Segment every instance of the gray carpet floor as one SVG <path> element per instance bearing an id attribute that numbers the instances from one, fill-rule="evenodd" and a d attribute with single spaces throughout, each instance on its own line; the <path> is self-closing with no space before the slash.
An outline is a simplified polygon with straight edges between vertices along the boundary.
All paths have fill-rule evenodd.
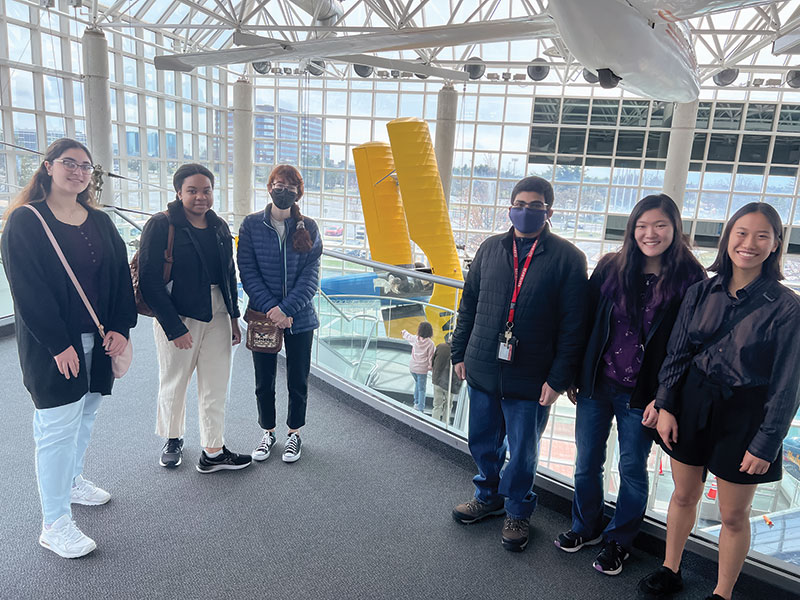
<path id="1" fill-rule="evenodd" d="M 661 563 L 657 557 L 637 550 L 619 577 L 606 577 L 592 570 L 593 548 L 569 556 L 555 548 L 551 540 L 569 525 L 568 515 L 540 505 L 532 521 L 532 542 L 523 554 L 506 553 L 500 545 L 501 518 L 465 527 L 450 518 L 451 506 L 472 496 L 471 469 L 467 461 L 454 459 L 435 441 L 374 416 L 320 384 L 312 385 L 301 461 L 286 466 L 279 455 L 285 432 L 285 377 L 280 370 L 278 455 L 241 471 L 202 475 L 194 469 L 199 453 L 195 386 L 190 389 L 184 464 L 172 471 L 157 465 L 162 442 L 154 433 L 157 370 L 150 319 L 144 319 L 134 332 L 135 362 L 129 374 L 117 383 L 114 396 L 103 403 L 87 457 L 85 476 L 113 493 L 112 502 L 100 507 L 75 506 L 74 517 L 81 528 L 98 542 L 97 550 L 83 559 L 63 560 L 37 544 L 41 520 L 35 477 L 31 426 L 32 404 L 22 385 L 14 338 L 0 339 L 0 371 L 5 393 L 0 438 L 6 440 L 6 459 L 0 463 L 0 477 L 4 483 L 4 515 L 1 527 L 0 599 L 257 599 L 300 598 L 335 599 L 634 598 L 637 580 Z M 251 452 L 260 438 L 253 393 L 254 380 L 250 353 L 242 348 L 235 354 L 231 397 L 227 406 L 226 442 L 233 451 Z M 703 598 L 714 586 L 708 575 L 690 569 L 685 572 L 687 590 L 679 598 Z M 757 585 L 749 583 L 736 598 L 757 598 Z"/>

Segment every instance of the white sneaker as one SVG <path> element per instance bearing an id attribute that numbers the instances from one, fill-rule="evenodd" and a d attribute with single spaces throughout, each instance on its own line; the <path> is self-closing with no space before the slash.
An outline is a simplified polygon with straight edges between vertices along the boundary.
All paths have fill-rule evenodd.
<path id="1" fill-rule="evenodd" d="M 260 461 L 266 460 L 270 455 L 271 449 L 277 441 L 273 431 L 265 431 L 261 440 L 258 446 L 251 456 L 253 460 Z"/>
<path id="2" fill-rule="evenodd" d="M 111 494 L 79 475 L 76 478 L 71 489 L 71 494 L 70 503 L 86 505 L 101 505 L 107 503 L 111 498 Z"/>
<path id="3" fill-rule="evenodd" d="M 40 545 L 65 558 L 76 558 L 86 555 L 96 549 L 96 544 L 94 540 L 83 534 L 71 518 L 67 515 L 63 515 L 48 528 L 43 527 L 39 540 Z"/>
<path id="4" fill-rule="evenodd" d="M 282 456 L 282 460 L 287 463 L 293 463 L 300 459 L 301 451 L 301 440 L 299 434 L 295 432 L 288 435 L 287 440 L 284 446 L 284 451 Z"/>

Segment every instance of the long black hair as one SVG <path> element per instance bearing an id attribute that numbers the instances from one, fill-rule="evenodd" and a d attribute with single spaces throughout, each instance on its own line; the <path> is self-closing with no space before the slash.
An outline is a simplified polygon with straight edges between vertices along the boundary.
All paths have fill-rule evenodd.
<path id="1" fill-rule="evenodd" d="M 769 204 L 761 202 L 751 202 L 740 208 L 727 222 L 720 240 L 716 259 L 709 269 L 722 277 L 723 282 L 728 283 L 732 275 L 732 261 L 728 253 L 728 246 L 733 227 L 740 218 L 751 213 L 758 212 L 764 215 L 772 227 L 778 245 L 776 251 L 772 252 L 762 264 L 762 275 L 775 281 L 783 280 L 784 276 L 781 269 L 783 247 L 783 224 L 777 211 Z"/>
<path id="2" fill-rule="evenodd" d="M 641 275 L 646 260 L 635 239 L 636 224 L 645 212 L 655 209 L 660 209 L 667 215 L 673 228 L 673 239 L 671 244 L 661 255 L 661 267 L 659 276 L 652 294 L 652 301 L 655 307 L 663 306 L 682 296 L 690 285 L 702 278 L 703 268 L 691 251 L 688 237 L 683 233 L 682 222 L 679 209 L 673 200 L 666 194 L 647 195 L 634 206 L 627 224 L 622 248 L 617 252 L 608 256 L 607 261 L 601 261 L 597 268 L 608 268 L 609 272 L 601 289 L 602 293 L 611 299 L 630 315 L 632 321 L 638 321 L 642 307 L 639 301 Z"/>

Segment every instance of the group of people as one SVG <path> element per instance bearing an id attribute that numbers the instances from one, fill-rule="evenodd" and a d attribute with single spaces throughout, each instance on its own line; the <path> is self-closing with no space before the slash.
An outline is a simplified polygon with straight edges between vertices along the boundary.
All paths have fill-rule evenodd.
<path id="1" fill-rule="evenodd" d="M 537 498 L 533 488 L 540 442 L 553 403 L 564 392 L 576 406 L 576 466 L 571 528 L 558 536 L 554 545 L 568 553 L 602 543 L 592 566 L 606 575 L 619 575 L 643 520 L 648 498 L 647 462 L 654 439 L 670 457 L 675 487 L 668 510 L 666 555 L 663 566 L 639 582 L 643 595 L 663 598 L 682 588 L 680 563 L 708 471 L 717 476 L 721 520 L 718 583 L 710 598 L 729 599 L 749 547 L 749 511 L 757 484 L 781 478 L 781 445 L 797 408 L 800 383 L 800 298 L 780 283 L 783 228 L 778 213 L 767 203 L 750 203 L 739 209 L 726 224 L 710 279 L 690 250 L 677 205 L 665 194 L 646 196 L 632 210 L 621 249 L 603 257 L 588 280 L 586 258 L 578 248 L 549 231 L 555 193 L 547 180 L 528 176 L 514 186 L 509 205 L 510 230 L 483 241 L 468 271 L 453 337 L 435 347 L 431 323 L 421 323 L 416 334 L 402 333 L 413 346 L 410 368 L 415 380 L 415 409 L 425 410 L 427 374 L 433 370 L 434 418 L 445 420 L 452 397 L 466 378 L 470 398 L 469 447 L 477 467 L 474 498 L 453 508 L 453 518 L 466 525 L 493 515 L 506 515 L 500 540 L 507 550 L 524 551 Z M 66 137 L 51 144 L 38 171 L 8 209 L 2 239 L 3 262 L 14 300 L 19 352 L 24 384 L 33 398 L 37 475 L 43 515 L 40 544 L 63 557 L 78 557 L 97 547 L 73 522 L 70 503 L 103 504 L 112 496 L 82 476 L 84 459 L 101 398 L 112 393 L 112 360 L 124 352 L 138 317 L 125 246 L 111 219 L 94 205 L 93 162 L 87 147 Z M 214 174 L 199 164 L 184 164 L 174 173 L 175 200 L 148 221 L 143 230 L 138 258 L 140 299 L 152 310 L 159 369 L 156 433 L 166 439 L 159 464 L 173 468 L 182 464 L 187 386 L 197 372 L 201 453 L 196 469 L 202 473 L 243 468 L 269 457 L 276 442 L 276 353 L 253 352 L 256 403 L 262 436 L 252 454 L 233 453 L 225 446 L 224 421 L 232 348 L 241 341 L 233 240 L 227 222 L 213 212 Z M 304 181 L 295 167 L 280 164 L 268 177 L 269 205 L 243 220 L 236 249 L 239 274 L 251 308 L 282 328 L 287 360 L 288 416 L 283 461 L 300 459 L 313 335 L 319 323 L 312 301 L 318 287 L 322 245 L 316 223 L 299 211 Z M 603 470 L 612 419 L 617 421 L 620 481 L 613 519 L 604 523 Z M 97 328 L 38 218 L 47 224 L 104 328 Z"/>
<path id="2" fill-rule="evenodd" d="M 470 401 L 468 444 L 477 467 L 474 498 L 453 508 L 453 519 L 466 525 L 494 515 L 506 515 L 500 536 L 504 548 L 520 552 L 528 545 L 530 518 L 537 502 L 533 486 L 540 441 L 552 403 L 564 392 L 576 406 L 575 440 L 577 446 L 571 528 L 558 536 L 554 545 L 568 553 L 602 543 L 592 567 L 608 576 L 620 574 L 644 517 L 648 496 L 647 462 L 653 440 L 670 456 L 674 486 L 667 517 L 666 555 L 662 566 L 639 581 L 639 593 L 646 598 L 667 598 L 682 589 L 681 556 L 695 519 L 708 472 L 717 477 L 720 519 L 718 583 L 708 598 L 729 600 L 749 548 L 751 504 L 757 485 L 781 479 L 781 446 L 800 403 L 800 297 L 780 283 L 783 228 L 778 212 L 767 203 L 749 203 L 735 212 L 725 226 L 710 278 L 691 252 L 675 201 L 663 194 L 647 196 L 633 207 L 620 249 L 602 257 L 587 281 L 585 256 L 575 247 L 551 232 L 547 223 L 553 213 L 554 193 L 549 181 L 529 176 L 513 187 L 509 206 L 510 230 L 486 239 L 478 249 L 466 279 L 452 344 L 452 367 L 467 382 Z M 613 518 L 604 522 L 603 472 L 612 420 L 616 420 L 619 455 L 619 484 Z"/>
<path id="3" fill-rule="evenodd" d="M 137 309 L 126 247 L 110 217 L 95 204 L 94 165 L 88 147 L 65 137 L 50 144 L 39 168 L 6 212 L 1 254 L 14 301 L 17 342 L 24 383 L 35 405 L 33 422 L 37 476 L 43 515 L 39 544 L 68 559 L 92 553 L 97 544 L 80 530 L 72 518 L 71 504 L 98 505 L 108 502 L 112 494 L 83 477 L 84 459 L 102 397 L 111 394 L 114 378 L 113 362 L 127 350 L 130 331 L 137 323 Z M 241 342 L 234 243 L 228 224 L 212 210 L 215 175 L 200 164 L 184 164 L 172 177 L 176 196 L 165 211 L 150 218 L 143 229 L 138 257 L 138 290 L 152 315 L 159 369 L 156 433 L 166 439 L 160 458 L 161 466 L 173 469 L 182 463 L 187 388 L 193 374 L 197 373 L 200 443 L 202 447 L 196 469 L 202 473 L 241 469 L 268 458 L 275 443 L 277 354 L 253 351 L 258 422 L 263 432 L 252 454 L 233 453 L 225 446 L 224 421 L 233 346 Z M 288 432 L 283 448 L 283 462 L 294 463 L 301 457 L 301 428 L 305 423 L 313 330 L 320 325 L 312 301 L 318 287 L 322 245 L 316 222 L 301 214 L 297 202 L 303 197 L 303 180 L 297 168 L 280 164 L 271 173 L 267 184 L 271 202 L 262 210 L 246 217 L 241 226 L 237 251 L 238 271 L 252 310 L 263 314 L 282 331 L 287 360 Z M 89 303 L 101 323 L 99 329 L 85 304 Z M 59 255 L 63 256 L 75 277 L 74 283 Z"/>

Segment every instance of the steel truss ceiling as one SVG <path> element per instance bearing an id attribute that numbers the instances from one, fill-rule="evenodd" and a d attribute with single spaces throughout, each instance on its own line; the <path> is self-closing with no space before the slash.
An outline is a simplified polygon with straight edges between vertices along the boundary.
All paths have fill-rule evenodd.
<path id="1" fill-rule="evenodd" d="M 232 35 L 235 30 L 290 42 L 336 35 L 383 32 L 409 27 L 423 27 L 537 15 L 547 8 L 546 0 L 343 0 L 344 15 L 333 25 L 313 26 L 314 17 L 290 0 L 119 0 L 109 5 L 94 3 L 81 9 L 78 16 L 88 23 L 93 21 L 100 27 L 130 34 L 140 28 L 163 34 L 164 52 L 214 50 L 233 47 Z M 789 68 L 800 68 L 800 55 L 772 56 L 772 44 L 776 37 L 793 32 L 800 33 L 800 0 L 789 0 L 758 7 L 710 15 L 690 21 L 702 82 L 708 82 L 715 73 L 727 68 L 739 68 L 743 75 L 736 84 L 750 86 L 757 80 L 779 79 Z M 523 70 L 530 60 L 539 57 L 548 60 L 559 83 L 566 83 L 579 79 L 583 67 L 573 61 L 560 41 L 544 39 L 525 42 L 501 42 L 444 48 L 380 53 L 383 57 L 425 61 L 439 67 L 458 68 L 469 56 L 481 56 L 493 70 Z M 350 67 L 342 64 L 328 66 L 329 76 L 345 76 Z M 244 65 L 233 65 L 231 71 L 242 72 Z"/>

